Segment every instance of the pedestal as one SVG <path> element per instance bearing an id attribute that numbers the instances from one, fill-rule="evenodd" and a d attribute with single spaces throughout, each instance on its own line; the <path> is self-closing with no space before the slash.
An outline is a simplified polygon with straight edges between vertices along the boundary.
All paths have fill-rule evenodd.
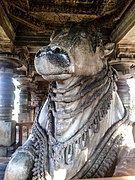
<path id="1" fill-rule="evenodd" d="M 15 94 L 14 95 L 15 87 L 13 81 L 14 71 L 18 65 L 18 59 L 17 57 L 10 54 L 6 54 L 2 53 L 4 54 L 0 54 L 0 157 L 6 157 L 12 154 L 15 149 L 16 145 L 16 122 L 12 120 L 12 112 L 14 108 L 14 104 Z"/>

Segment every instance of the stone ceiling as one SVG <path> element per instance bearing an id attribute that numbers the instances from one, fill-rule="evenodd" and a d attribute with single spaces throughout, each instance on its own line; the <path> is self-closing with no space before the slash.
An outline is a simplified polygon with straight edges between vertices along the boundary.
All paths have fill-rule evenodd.
<path id="1" fill-rule="evenodd" d="M 104 24 L 102 25 L 112 30 L 116 24 L 119 20 L 132 4 L 132 0 L 45 0 L 37 0 L 39 1 L 33 0 L 2 0 L 2 6 L 10 21 L 17 35 L 22 34 L 26 34 L 33 35 L 49 33 L 54 29 L 57 27 L 60 27 L 66 23 L 85 21 L 92 21 L 96 19 L 101 19 L 102 17 Z"/>
<path id="2" fill-rule="evenodd" d="M 102 28 L 108 37 L 110 37 L 112 41 L 116 43 L 118 48 L 117 51 L 116 58 L 118 58 L 118 62 L 122 62 L 124 57 L 128 62 L 130 57 L 130 67 L 135 61 L 135 49 L 134 45 L 135 39 L 135 0 L 37 0 L 1 0 L 0 5 L 0 52 L 6 52 L 4 51 L 11 52 L 15 48 L 19 49 L 19 48 L 23 47 L 26 54 L 30 53 L 33 59 L 33 55 L 39 48 L 48 44 L 50 36 L 55 29 L 60 27 L 64 27 L 64 25 L 76 22 L 85 21 L 89 22 L 93 21 L 102 25 Z"/>

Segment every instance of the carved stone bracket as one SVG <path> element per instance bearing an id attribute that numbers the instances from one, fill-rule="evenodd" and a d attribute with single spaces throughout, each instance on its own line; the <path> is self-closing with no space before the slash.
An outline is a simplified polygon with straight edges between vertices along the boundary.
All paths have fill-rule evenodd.
<path id="1" fill-rule="evenodd" d="M 25 70 L 27 75 L 28 67 L 29 63 L 30 55 L 28 48 L 26 46 L 24 47 L 15 47 L 14 50 L 14 54 L 17 54 L 19 58 L 21 63 L 22 63 L 23 66 L 20 68 L 17 69 L 20 70 Z"/>
<path id="2" fill-rule="evenodd" d="M 134 71 L 135 62 L 134 64 L 134 59 L 128 58 L 118 58 L 115 60 L 110 61 L 110 64 L 118 71 L 119 77 L 120 79 L 124 79 L 122 78 L 127 79 L 133 77 L 135 69 Z"/>
<path id="3" fill-rule="evenodd" d="M 13 48 L 13 44 L 9 41 L 11 40 L 3 40 L 1 41 L 0 42 L 0 51 L 1 53 L 8 52 L 6 53 L 11 53 Z M 1 32 L 1 31 L 0 30 L 0 32 Z"/>

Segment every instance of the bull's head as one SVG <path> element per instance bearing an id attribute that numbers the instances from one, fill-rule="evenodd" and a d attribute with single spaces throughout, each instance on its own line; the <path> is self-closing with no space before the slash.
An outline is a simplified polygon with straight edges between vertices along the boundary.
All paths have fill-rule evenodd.
<path id="1" fill-rule="evenodd" d="M 112 53 L 114 46 L 114 44 L 110 44 L 106 46 L 103 46 L 102 39 L 99 32 L 98 33 L 94 27 L 95 26 L 81 26 L 77 24 L 69 28 L 64 29 L 59 33 L 53 37 L 48 47 L 38 50 L 40 51 L 36 54 L 35 61 L 35 66 L 38 73 L 42 75 L 44 79 L 49 80 L 64 80 L 72 76 L 92 76 L 96 74 L 100 71 L 101 71 L 103 67 L 107 65 L 107 57 Z"/>

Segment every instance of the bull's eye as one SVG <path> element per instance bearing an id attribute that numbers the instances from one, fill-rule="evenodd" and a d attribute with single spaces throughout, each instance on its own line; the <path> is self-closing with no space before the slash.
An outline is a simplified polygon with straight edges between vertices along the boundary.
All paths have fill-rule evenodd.
<path id="1" fill-rule="evenodd" d="M 85 32 L 81 32 L 80 35 L 82 38 L 86 38 L 86 33 Z"/>

